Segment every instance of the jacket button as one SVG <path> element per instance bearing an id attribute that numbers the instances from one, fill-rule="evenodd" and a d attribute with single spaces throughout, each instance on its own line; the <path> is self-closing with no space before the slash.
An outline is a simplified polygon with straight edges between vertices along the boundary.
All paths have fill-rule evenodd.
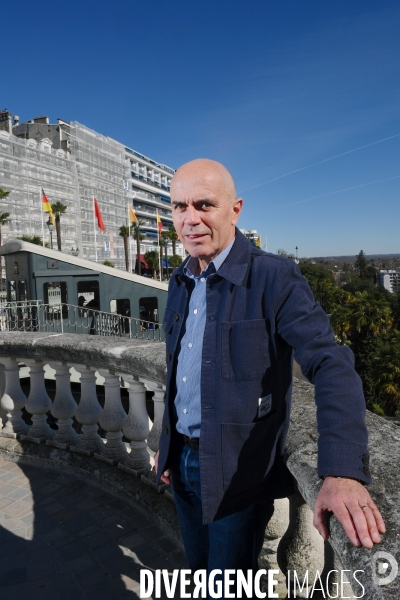
<path id="1" fill-rule="evenodd" d="M 364 454 L 362 457 L 362 461 L 364 465 L 369 465 L 369 456 L 368 454 Z"/>
<path id="2" fill-rule="evenodd" d="M 365 476 L 370 477 L 371 473 L 370 472 L 370 468 L 368 466 L 364 466 L 363 471 L 365 475 Z"/>
<path id="3" fill-rule="evenodd" d="M 167 356 L 167 360 L 170 361 L 172 357 L 171 358 L 171 353 L 168 353 Z"/>
<path id="4" fill-rule="evenodd" d="M 175 314 L 173 318 L 173 319 L 176 323 L 179 319 L 179 315 L 177 314 Z"/>
<path id="5" fill-rule="evenodd" d="M 164 425 L 162 429 L 164 434 L 168 434 L 168 427 Z"/>

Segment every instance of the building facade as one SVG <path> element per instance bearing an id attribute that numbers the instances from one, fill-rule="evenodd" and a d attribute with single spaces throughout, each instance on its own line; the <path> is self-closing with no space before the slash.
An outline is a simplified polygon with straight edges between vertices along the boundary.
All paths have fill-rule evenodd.
<path id="1" fill-rule="evenodd" d="M 390 270 L 380 270 L 377 275 L 377 282 L 379 286 L 383 287 L 392 293 L 398 293 L 400 290 L 400 269 L 394 269 Z"/>
<path id="2" fill-rule="evenodd" d="M 132 206 L 140 222 L 140 230 L 144 237 L 140 251 L 141 258 L 149 250 L 158 250 L 157 239 L 157 210 L 165 230 L 172 225 L 172 216 L 169 189 L 174 170 L 143 155 L 108 137 L 91 130 L 78 122 L 68 122 L 58 119 L 56 124 L 50 124 L 48 117 L 39 117 L 22 124 L 6 110 L 0 113 L 0 187 L 11 191 L 10 195 L 0 203 L 0 212 L 10 212 L 9 222 L 2 228 L 2 241 L 24 235 L 41 235 L 46 242 L 50 242 L 50 234 L 46 224 L 48 215 L 42 211 L 42 188 L 51 204 L 58 201 L 68 206 L 61 218 L 62 251 L 68 253 L 79 251 L 79 256 L 91 260 L 102 262 L 107 259 L 113 262 L 117 268 L 125 269 L 125 257 L 123 239 L 119 234 L 120 225 L 129 225 L 128 206 Z M 100 231 L 94 218 L 93 195 L 97 199 L 106 229 Z M 130 269 L 136 263 L 136 242 L 132 237 L 130 252 Z M 177 253 L 184 257 L 183 247 L 178 242 Z M 172 254 L 171 243 L 167 253 Z"/>

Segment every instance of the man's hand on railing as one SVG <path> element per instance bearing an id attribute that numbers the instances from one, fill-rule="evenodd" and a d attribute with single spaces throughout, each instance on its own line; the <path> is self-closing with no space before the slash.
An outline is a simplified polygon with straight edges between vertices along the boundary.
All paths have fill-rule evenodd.
<path id="1" fill-rule="evenodd" d="M 171 482 L 170 477 L 170 469 L 168 469 L 161 475 L 160 480 L 169 485 L 170 485 Z M 159 452 L 158 450 L 154 457 L 155 465 L 155 470 L 157 474 L 158 468 L 158 462 Z"/>
<path id="2" fill-rule="evenodd" d="M 342 525 L 348 537 L 354 546 L 372 548 L 374 544 L 381 541 L 380 533 L 384 533 L 386 530 L 384 522 L 380 513 L 365 487 L 357 481 L 352 479 L 335 477 L 326 477 L 316 499 L 314 510 L 314 525 L 325 540 L 329 539 L 329 532 L 326 522 L 327 513 L 333 512 Z"/>

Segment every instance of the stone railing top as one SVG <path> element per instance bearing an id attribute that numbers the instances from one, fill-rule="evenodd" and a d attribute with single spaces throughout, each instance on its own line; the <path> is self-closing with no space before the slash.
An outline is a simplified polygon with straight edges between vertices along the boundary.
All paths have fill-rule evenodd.
<path id="1" fill-rule="evenodd" d="M 394 424 L 368 411 L 366 420 L 369 433 L 369 445 L 373 483 L 367 487 L 383 516 L 387 531 L 382 537 L 382 542 L 371 550 L 356 548 L 350 543 L 342 527 L 335 517 L 330 518 L 331 542 L 345 570 L 364 570 L 364 575 L 359 577 L 365 588 L 364 599 L 373 600 L 392 598 L 398 600 L 400 596 L 400 573 L 389 585 L 379 586 L 375 573 L 376 552 L 390 553 L 400 564 L 400 473 L 399 469 L 400 457 L 400 428 Z M 322 483 L 317 474 L 317 438 L 316 414 L 313 398 L 313 386 L 295 379 L 291 419 L 291 426 L 287 441 L 288 468 L 297 481 L 298 489 L 312 509 Z"/>
<path id="2" fill-rule="evenodd" d="M 399 531 L 400 509 L 400 475 L 398 466 L 400 454 L 400 431 L 399 427 L 371 413 L 367 413 L 373 483 L 368 487 L 385 520 L 387 532 L 383 537 L 382 542 L 371 550 L 355 548 L 348 540 L 339 522 L 334 518 L 330 518 L 331 543 L 344 569 L 365 571 L 362 580 L 365 589 L 364 598 L 371 600 L 400 598 L 400 575 L 383 587 L 377 581 L 375 565 L 377 552 L 388 553 L 400 563 L 400 535 Z M 84 364 L 96 369 L 109 369 L 117 373 L 124 373 L 157 383 L 160 387 L 166 384 L 165 343 L 87 335 L 8 332 L 0 334 L 0 356 L 37 359 L 52 362 L 56 360 L 79 365 Z M 296 480 L 300 493 L 312 509 L 321 484 L 317 471 L 317 439 L 316 414 L 313 398 L 313 386 L 294 378 L 291 424 L 286 447 L 288 468 Z"/>
<path id="3" fill-rule="evenodd" d="M 96 369 L 110 369 L 116 372 L 121 372 L 151 381 L 161 386 L 165 386 L 166 376 L 165 353 L 165 344 L 151 341 L 87 335 L 13 332 L 0 333 L 0 355 L 5 356 L 22 358 L 32 358 L 45 361 L 61 361 L 78 365 L 86 365 Z"/>

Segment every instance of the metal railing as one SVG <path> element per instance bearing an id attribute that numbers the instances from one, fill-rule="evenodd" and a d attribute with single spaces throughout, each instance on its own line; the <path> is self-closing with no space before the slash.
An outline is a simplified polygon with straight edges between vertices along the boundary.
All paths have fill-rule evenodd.
<path id="1" fill-rule="evenodd" d="M 81 307 L 60 302 L 48 304 L 35 300 L 36 301 L 8 302 L 0 308 L 0 331 L 42 332 L 57 333 L 71 333 L 121 337 L 157 341 L 164 341 L 163 329 L 157 323 L 118 314 L 101 311 L 86 307 Z"/>

